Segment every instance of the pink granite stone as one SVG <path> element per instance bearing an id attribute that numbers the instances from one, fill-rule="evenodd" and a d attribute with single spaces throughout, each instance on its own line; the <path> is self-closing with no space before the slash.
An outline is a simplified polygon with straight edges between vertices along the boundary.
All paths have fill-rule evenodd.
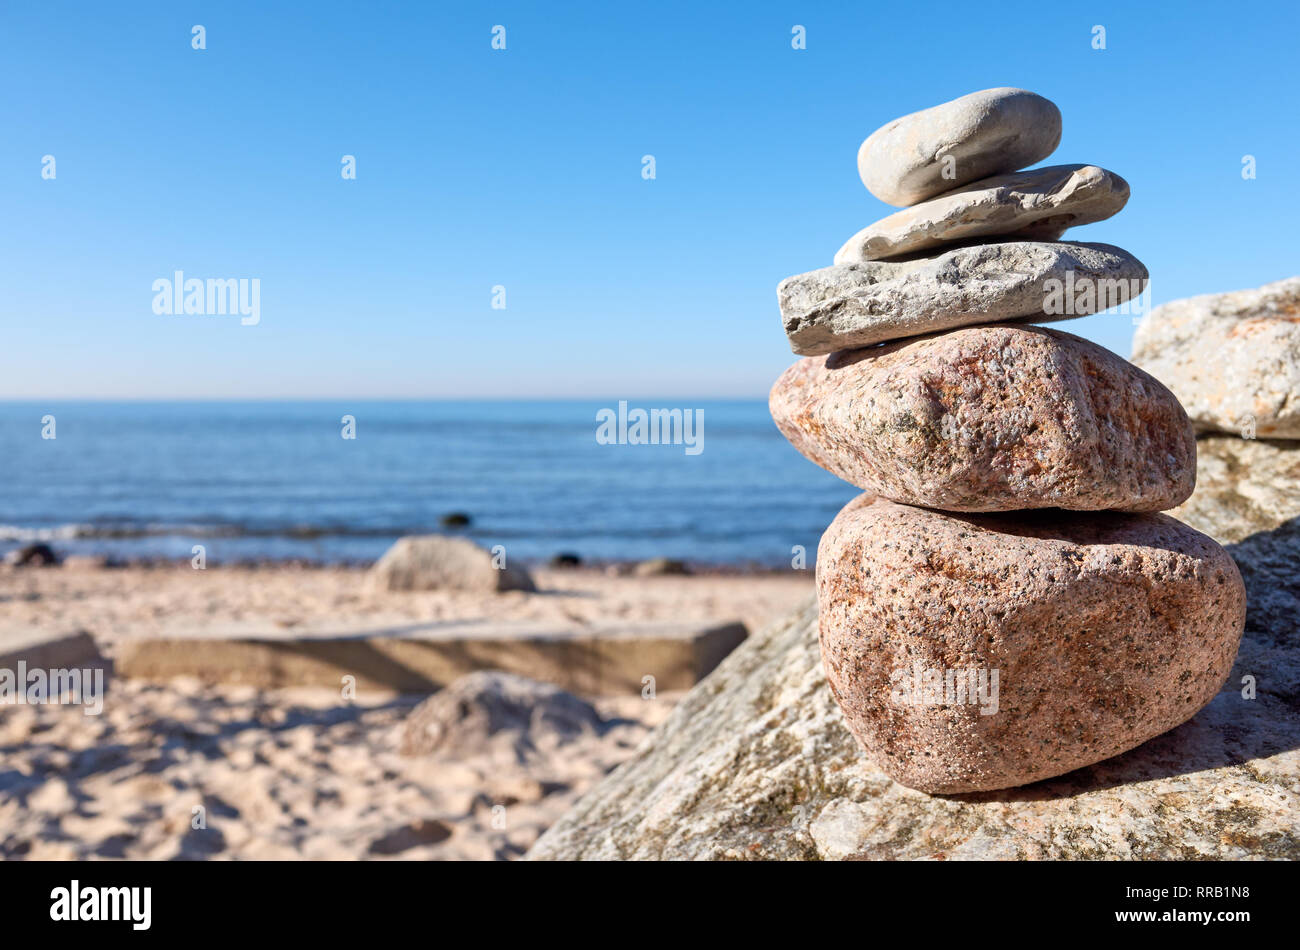
<path id="1" fill-rule="evenodd" d="M 932 336 L 803 359 L 788 369 L 771 389 L 770 408 L 778 428 L 809 459 L 864 490 L 902 503 L 970 512 L 1056 507 L 1074 510 L 1158 511 L 1174 507 L 1189 497 L 1195 485 L 1195 435 L 1185 412 L 1170 391 L 1149 375 L 1102 347 L 1061 331 L 1025 325 L 998 324 L 964 328 Z"/>
<path id="2" fill-rule="evenodd" d="M 902 784 L 934 794 L 1007 788 L 1055 776 L 1129 750 L 1189 719 L 1215 696 L 1231 669 L 1245 621 L 1245 589 L 1233 560 L 1215 541 L 1166 515 L 1046 511 L 964 516 L 901 505 L 863 494 L 843 509 L 821 539 L 817 564 L 821 651 L 830 688 L 854 736 L 877 765 Z"/>

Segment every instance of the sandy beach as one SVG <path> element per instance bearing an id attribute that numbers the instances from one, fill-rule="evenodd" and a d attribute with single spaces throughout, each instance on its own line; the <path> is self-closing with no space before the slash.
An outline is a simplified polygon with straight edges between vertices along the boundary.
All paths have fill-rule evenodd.
<path id="1" fill-rule="evenodd" d="M 491 678 L 449 688 L 455 702 L 433 710 L 438 748 L 411 753 L 406 733 L 412 710 L 428 697 L 365 691 L 350 699 L 324 687 L 264 690 L 235 685 L 205 685 L 185 677 L 158 684 L 111 678 L 103 715 L 85 717 L 77 706 L 0 706 L 0 856 L 7 858 L 109 858 L 508 859 L 517 857 L 591 785 L 626 758 L 671 708 L 679 693 L 583 698 L 577 708 L 542 691 L 522 713 L 508 704 Z M 567 623 L 577 628 L 623 622 L 741 620 L 752 630 L 801 601 L 812 589 L 811 573 L 636 577 L 605 570 L 536 569 L 537 593 L 372 592 L 361 569 L 305 566 L 211 567 L 203 572 L 178 564 L 114 568 L 74 566 L 0 570 L 0 636 L 37 629 L 56 635 L 85 629 L 109 657 L 129 638 L 164 636 L 175 628 L 265 621 L 286 632 L 328 619 L 335 626 L 404 620 Z"/>
<path id="2" fill-rule="evenodd" d="M 173 626 L 197 626 L 265 620 L 285 629 L 326 620 L 336 625 L 374 626 L 385 623 L 479 621 L 568 623 L 580 626 L 620 622 L 714 622 L 738 619 L 751 628 L 788 608 L 812 589 L 812 571 L 764 574 L 726 573 L 680 576 L 635 577 L 601 569 L 532 569 L 538 592 L 504 591 L 492 597 L 461 591 L 431 591 L 393 594 L 369 590 L 363 569 L 296 565 L 210 567 L 200 572 L 185 564 L 166 564 L 112 569 L 72 566 L 48 569 L 0 570 L 0 631 L 22 626 L 62 633 L 83 628 L 108 647 L 123 638 L 165 635 Z"/>

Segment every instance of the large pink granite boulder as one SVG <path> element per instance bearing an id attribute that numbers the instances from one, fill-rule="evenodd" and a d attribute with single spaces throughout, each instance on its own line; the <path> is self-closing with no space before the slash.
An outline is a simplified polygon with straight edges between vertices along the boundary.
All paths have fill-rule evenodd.
<path id="1" fill-rule="evenodd" d="M 960 516 L 896 504 L 864 494 L 843 509 L 821 539 L 817 563 L 821 648 L 827 677 L 850 730 L 876 764 L 904 785 L 934 794 L 1007 788 L 1055 776 L 1123 752 L 1188 720 L 1214 697 L 1230 672 L 1245 621 L 1245 589 L 1233 560 L 1214 540 L 1165 515 L 1039 513 Z"/>

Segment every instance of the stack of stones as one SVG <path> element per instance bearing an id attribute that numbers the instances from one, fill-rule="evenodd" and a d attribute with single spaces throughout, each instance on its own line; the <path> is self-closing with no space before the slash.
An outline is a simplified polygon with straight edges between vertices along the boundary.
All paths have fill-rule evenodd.
<path id="1" fill-rule="evenodd" d="M 1018 170 L 1049 155 L 1060 140 L 1060 112 L 1049 100 L 1022 90 L 999 87 L 894 120 L 866 139 L 858 155 L 860 177 L 877 198 L 907 207 L 856 233 L 836 254 L 834 266 L 789 278 L 777 289 L 783 321 L 794 352 L 806 356 L 783 374 L 771 391 L 770 408 L 780 430 L 806 457 L 865 491 L 843 509 L 822 537 L 817 562 L 821 647 L 829 684 L 852 732 L 874 762 L 902 784 L 936 794 L 1005 788 L 1055 776 L 1128 750 L 1190 718 L 1216 694 L 1230 672 L 1244 623 L 1245 593 L 1236 565 L 1216 542 L 1166 515 L 1195 487 L 1196 444 L 1189 418 L 1173 394 L 1149 375 L 1098 345 L 1036 323 L 1099 312 L 1143 291 L 1148 272 L 1136 258 L 1115 246 L 1058 241 L 1068 226 L 1105 219 L 1124 207 L 1129 187 L 1117 174 L 1087 164 Z"/>

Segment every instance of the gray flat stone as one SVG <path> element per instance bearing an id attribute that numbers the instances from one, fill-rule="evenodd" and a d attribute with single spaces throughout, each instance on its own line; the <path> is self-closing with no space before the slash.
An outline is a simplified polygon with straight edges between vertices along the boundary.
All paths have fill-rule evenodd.
<path id="1" fill-rule="evenodd" d="M 913 204 L 979 179 L 1013 171 L 1043 160 L 1058 146 L 1061 134 L 1061 112 L 1051 101 L 1025 90 L 1003 87 L 979 91 L 893 120 L 865 139 L 858 153 L 858 171 L 866 187 L 883 202 L 901 206 Z"/>
<path id="2" fill-rule="evenodd" d="M 1069 227 L 1104 220 L 1121 210 L 1129 198 L 1129 186 L 1120 176 L 1093 165 L 1057 165 L 983 179 L 885 217 L 852 236 L 834 256 L 835 265 L 894 257 L 920 252 L 970 238 L 997 236 L 1026 240 L 1057 240 Z"/>
<path id="3" fill-rule="evenodd" d="M 1146 267 L 1128 252 L 1107 244 L 1026 241 L 975 245 L 909 261 L 869 261 L 831 266 L 785 279 L 777 289 L 783 324 L 795 354 L 816 355 L 985 322 L 1025 319 L 1041 322 L 1064 320 L 1106 310 L 1141 294 L 1149 279 Z"/>

